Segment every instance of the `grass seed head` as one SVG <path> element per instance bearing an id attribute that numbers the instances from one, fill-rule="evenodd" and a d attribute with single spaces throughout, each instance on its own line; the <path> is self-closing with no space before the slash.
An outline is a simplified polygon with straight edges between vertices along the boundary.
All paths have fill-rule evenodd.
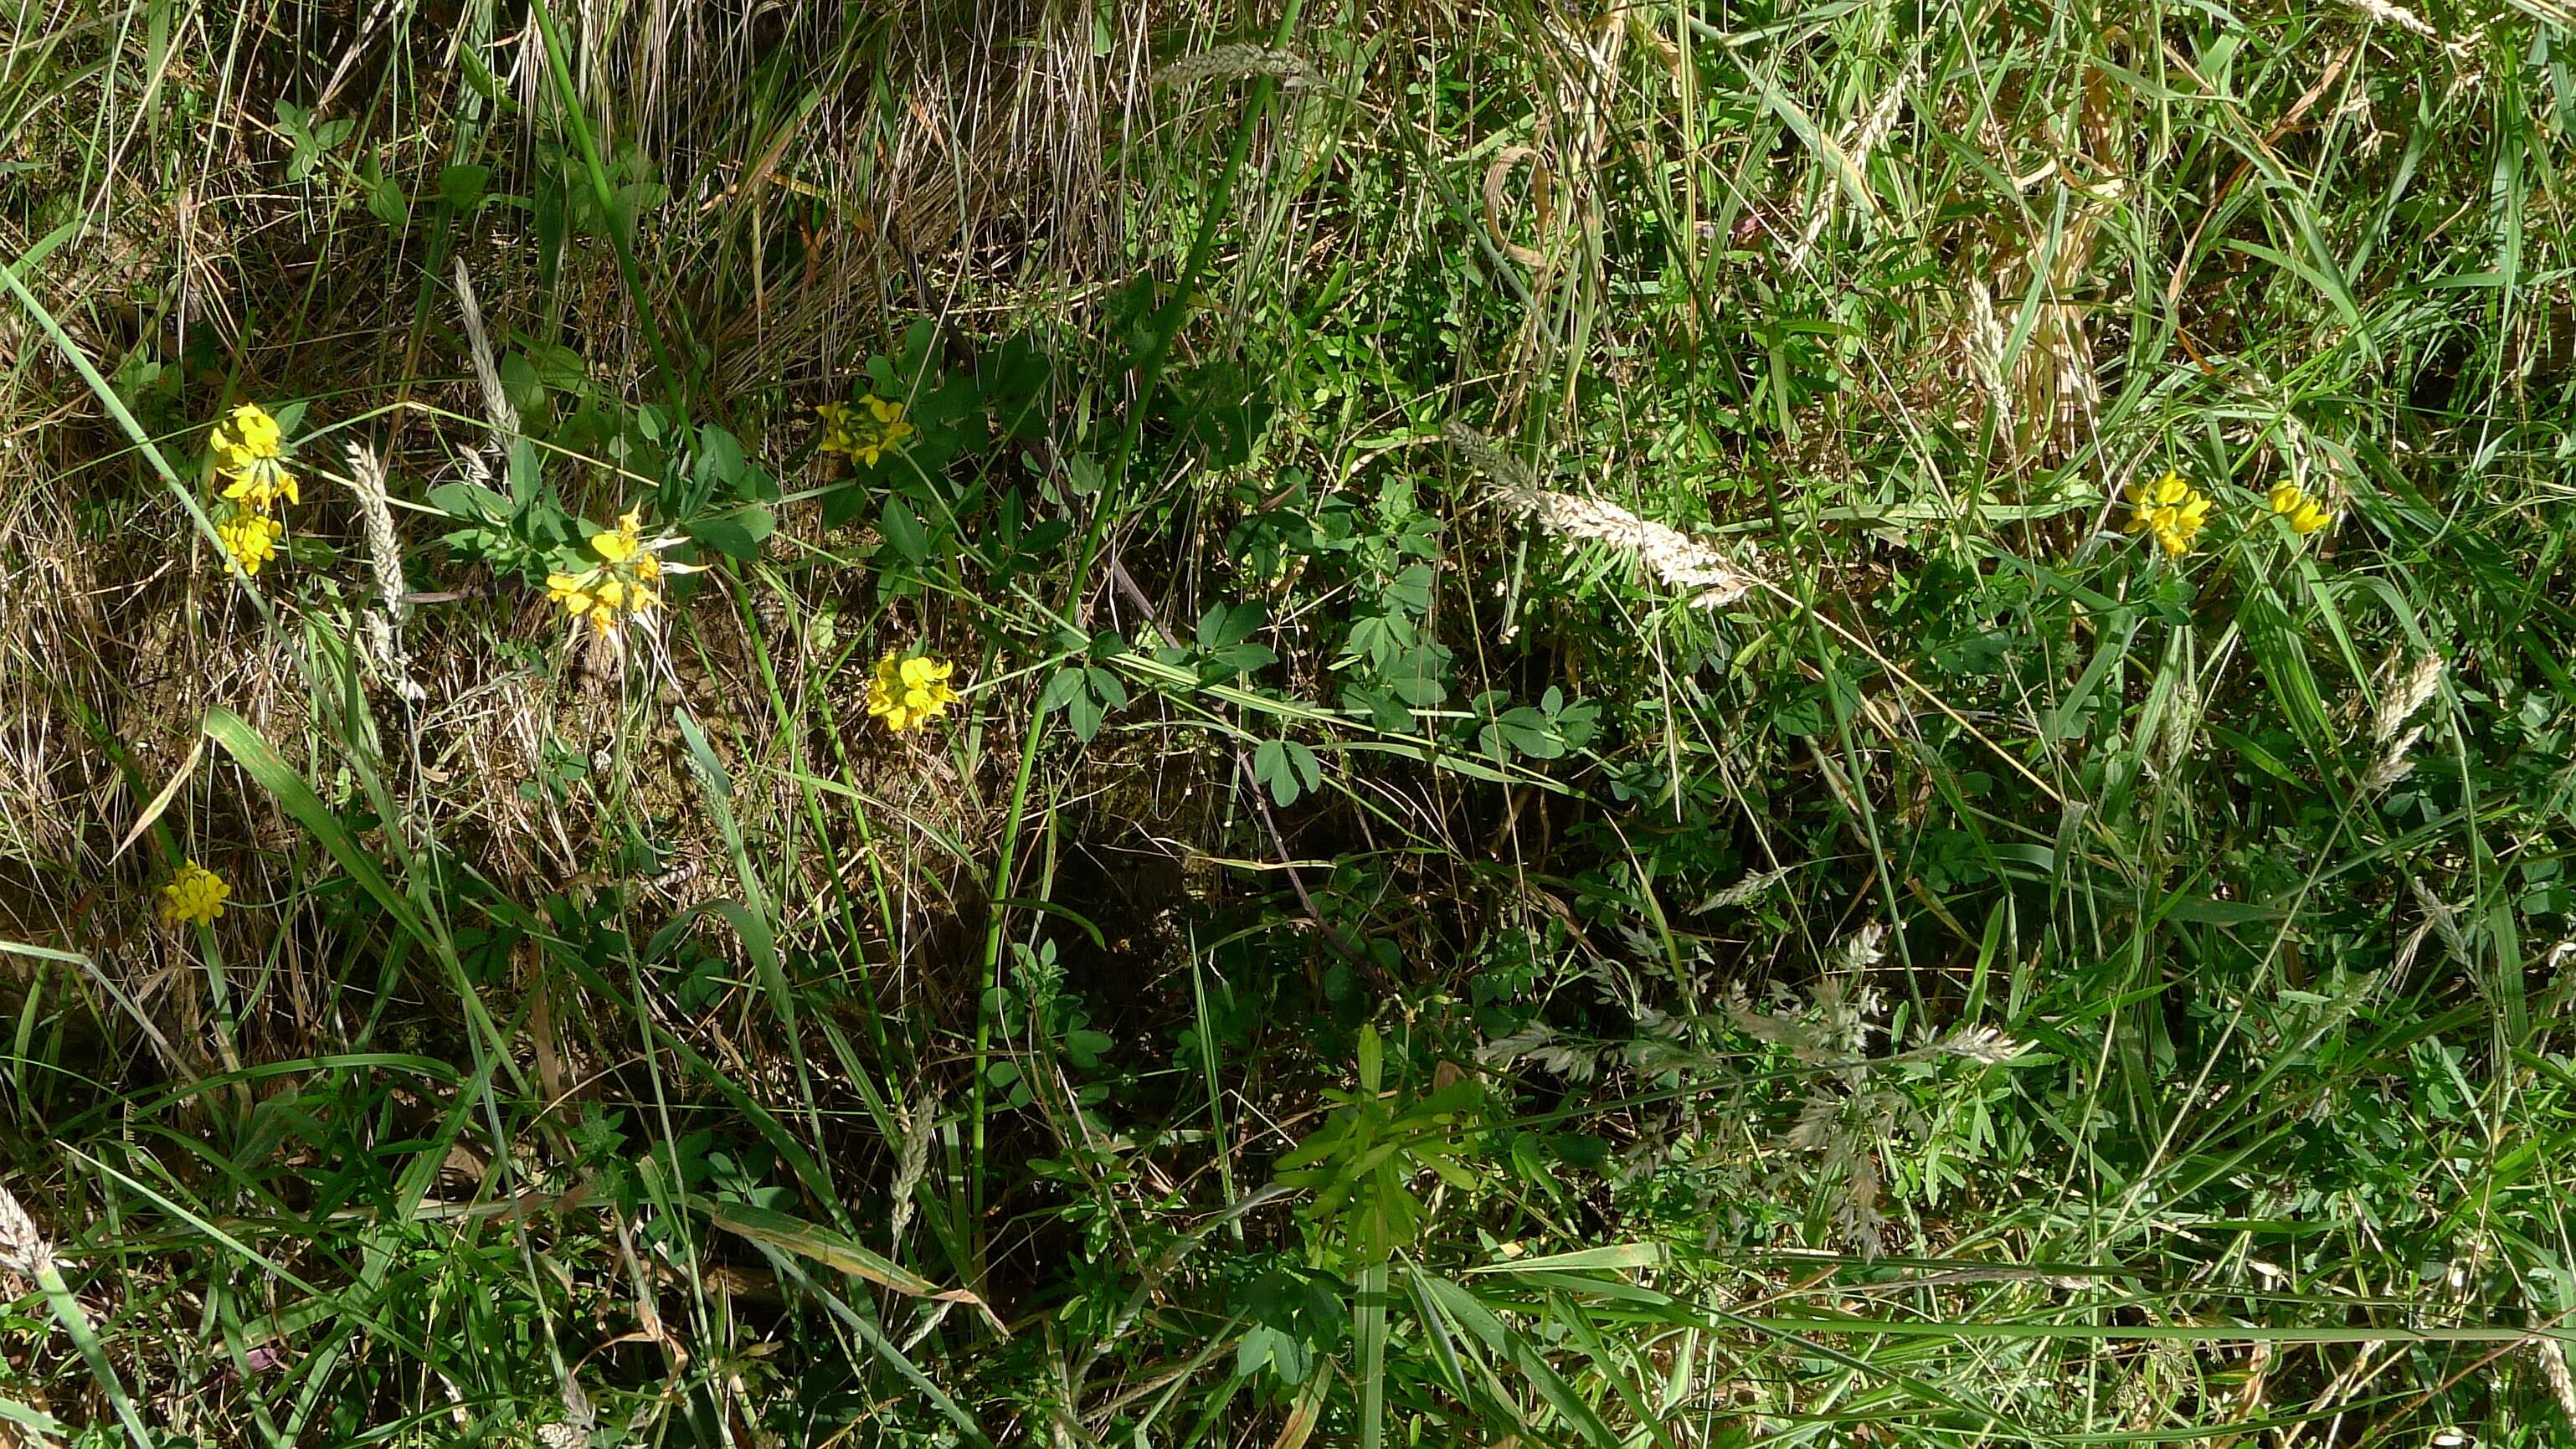
<path id="1" fill-rule="evenodd" d="M 1756 578 L 1725 552 L 1609 502 L 1541 488 L 1524 470 L 1504 457 L 1482 434 L 1464 424 L 1453 422 L 1444 427 L 1444 435 L 1480 473 L 1499 486 L 1505 504 L 1536 522 L 1543 531 L 1571 540 L 1603 543 L 1639 562 L 1666 585 L 1689 594 L 1697 607 L 1719 607 L 1738 601 L 1755 586 Z"/>
<path id="2" fill-rule="evenodd" d="M 35 1279 L 45 1276 L 54 1266 L 54 1254 L 46 1238 L 16 1196 L 5 1187 L 0 1187 L 0 1267 L 26 1278 Z"/>
<path id="3" fill-rule="evenodd" d="M 2437 692 L 2444 664 L 2438 655 L 2427 654 L 2418 658 L 2409 671 L 2383 698 L 2373 720 L 2372 737 L 2375 744 L 2385 745 L 2429 703 Z"/>
<path id="4" fill-rule="evenodd" d="M 1240 43 L 1219 46 L 1173 63 L 1154 75 L 1153 83 L 1159 86 L 1174 86 L 1216 77 L 1236 78 L 1263 75 L 1275 77 L 1284 90 L 1302 89 L 1313 84 L 1318 77 L 1312 62 L 1293 48 Z"/>

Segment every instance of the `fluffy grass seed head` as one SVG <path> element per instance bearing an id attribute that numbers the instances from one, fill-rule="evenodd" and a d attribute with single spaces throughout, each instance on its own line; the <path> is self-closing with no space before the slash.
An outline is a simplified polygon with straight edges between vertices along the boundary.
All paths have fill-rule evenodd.
<path id="1" fill-rule="evenodd" d="M 2311 534 L 2332 523 L 2335 515 L 2317 499 L 2307 494 L 2293 482 L 2283 481 L 2269 490 L 2268 501 L 2271 511 L 2284 517 L 2293 531 L 2301 535 Z"/>
<path id="2" fill-rule="evenodd" d="M 1226 44 L 1173 62 L 1152 76 L 1152 85 L 1179 85 L 1206 78 L 1269 75 L 1277 78 L 1283 90 L 1298 90 L 1316 83 L 1315 66 L 1302 53 L 1285 47 L 1268 47 L 1246 43 Z"/>
<path id="3" fill-rule="evenodd" d="M 1687 593 L 1695 607 L 1721 607 L 1736 602 L 1754 587 L 1757 578 L 1728 553 L 1663 524 L 1645 519 L 1614 503 L 1541 488 L 1528 472 L 1472 427 L 1454 421 L 1444 426 L 1443 435 L 1478 470 L 1497 486 L 1506 505 L 1551 534 L 1568 539 L 1603 543 L 1636 560 L 1668 586 Z"/>
<path id="4" fill-rule="evenodd" d="M 56 1259 L 48 1241 L 17 1197 L 5 1187 L 0 1187 L 0 1267 L 26 1278 L 39 1280 L 56 1271 Z"/>
<path id="5" fill-rule="evenodd" d="M 2372 733 L 2373 744 L 2386 745 L 2436 696 L 2445 667 L 2443 659 L 2437 654 L 2428 653 L 2417 658 L 2407 673 L 2386 690 L 2374 715 Z"/>
<path id="6" fill-rule="evenodd" d="M 867 711 L 873 717 L 883 718 L 890 730 L 899 734 L 931 722 L 960 697 L 948 682 L 953 672 L 952 663 L 927 655 L 905 657 L 890 649 L 882 656 L 868 690 Z"/>
<path id="7" fill-rule="evenodd" d="M 824 425 L 824 435 L 818 446 L 821 452 L 843 454 L 868 467 L 876 466 L 884 452 L 898 451 L 918 430 L 907 418 L 905 405 L 868 394 L 862 397 L 857 408 L 839 401 L 822 404 L 816 409 Z"/>
<path id="8" fill-rule="evenodd" d="M 220 876 L 190 859 L 161 888 L 160 918 L 166 924 L 175 925 L 183 923 L 205 925 L 223 913 L 232 889 Z"/>
<path id="9" fill-rule="evenodd" d="M 2191 551 L 2212 507 L 2212 500 L 2174 472 L 2169 471 L 2151 483 L 2133 483 L 2125 493 L 2132 509 L 2128 530 L 2150 535 L 2170 556 L 2179 557 Z"/>
<path id="10" fill-rule="evenodd" d="M 234 409 L 229 419 L 216 425 L 209 440 L 215 453 L 222 496 L 256 512 L 267 512 L 279 502 L 300 503 L 300 484 L 290 467 L 278 421 L 256 403 L 244 403 Z"/>

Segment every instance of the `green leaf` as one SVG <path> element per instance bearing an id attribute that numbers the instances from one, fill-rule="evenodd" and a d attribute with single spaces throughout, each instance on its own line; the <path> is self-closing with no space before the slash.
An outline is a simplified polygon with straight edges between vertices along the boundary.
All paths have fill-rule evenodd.
<path id="1" fill-rule="evenodd" d="M 736 486 L 744 475 L 746 462 L 740 443 L 729 431 L 708 423 L 700 428 L 699 446 L 693 473 L 695 481 L 710 488 Z"/>
<path id="2" fill-rule="evenodd" d="M 389 227 L 400 227 L 408 221 L 411 201 L 401 188 L 391 177 L 378 172 L 366 180 L 368 210 L 372 216 Z"/>
<path id="3" fill-rule="evenodd" d="M 1088 690 L 1078 690 L 1067 703 L 1068 721 L 1077 738 L 1087 743 L 1096 736 L 1105 717 L 1105 712 L 1101 705 Z"/>
<path id="4" fill-rule="evenodd" d="M 2292 768 L 2271 751 L 2248 735 L 2211 722 L 2207 727 L 2213 739 L 2226 746 L 2249 764 L 2292 786 L 2304 788 L 2305 783 Z"/>
<path id="5" fill-rule="evenodd" d="M 903 1294 L 975 1307 L 991 1318 L 991 1311 L 978 1296 L 964 1289 L 945 1289 L 828 1228 L 764 1208 L 732 1202 L 703 1202 L 710 1221 L 716 1227 L 765 1246 L 784 1251 Z"/>
<path id="6" fill-rule="evenodd" d="M 2222 900 L 2204 896 L 2177 896 L 2166 903 L 2162 913 L 2163 919 L 2216 925 L 2222 927 L 2277 922 L 2287 918 L 2288 912 L 2280 907 L 2246 902 Z"/>
<path id="7" fill-rule="evenodd" d="M 1286 746 L 1287 758 L 1308 790 L 1321 789 L 1322 774 L 1319 760 L 1311 749 L 1300 743 L 1288 742 Z"/>
<path id="8" fill-rule="evenodd" d="M 515 509 L 525 509 L 536 503 L 544 491 L 542 465 L 534 441 L 522 435 L 512 441 L 508 459 L 507 478 L 510 499 Z"/>
<path id="9" fill-rule="evenodd" d="M 1427 613 L 1431 604 L 1433 571 L 1427 563 L 1415 563 L 1404 568 L 1383 590 L 1384 599 L 1415 614 Z"/>
<path id="10" fill-rule="evenodd" d="M 916 514 L 901 498 L 889 496 L 881 513 L 880 527 L 889 545 L 906 561 L 917 566 L 926 563 L 929 556 L 929 535 Z"/>
<path id="11" fill-rule="evenodd" d="M 1653 1242 L 1632 1242 L 1591 1247 L 1554 1254 L 1506 1260 L 1468 1266 L 1461 1271 L 1463 1275 L 1490 1274 L 1521 1274 L 1546 1271 L 1620 1271 L 1660 1267 L 1670 1258 L 1666 1247 Z"/>
<path id="12" fill-rule="evenodd" d="M 13 1399 L 0 1398 L 0 1419 L 16 1424 L 34 1433 L 53 1436 L 67 1436 L 71 1431 L 65 1424 L 46 1413 Z"/>
<path id="13" fill-rule="evenodd" d="M 534 364 L 523 353 L 512 351 L 499 358 L 496 367 L 504 396 L 514 409 L 523 415 L 536 413 L 545 406 L 545 390 Z"/>
<path id="14" fill-rule="evenodd" d="M 749 505 L 728 513 L 695 520 L 684 526 L 683 531 L 691 538 L 724 555 L 747 562 L 759 555 L 762 542 L 775 532 L 775 520 L 767 506 Z"/>
<path id="15" fill-rule="evenodd" d="M 1435 708 L 1447 698 L 1446 687 L 1440 679 L 1428 673 L 1417 673 L 1408 675 L 1393 675 L 1387 681 L 1388 687 L 1407 704 L 1417 709 Z"/>
<path id="16" fill-rule="evenodd" d="M 1086 692 L 1086 682 L 1083 669 L 1078 668 L 1064 668 L 1050 678 L 1039 698 L 1037 707 L 1040 714 L 1048 713 L 1065 706 Z"/>
<path id="17" fill-rule="evenodd" d="M 1197 630 L 1198 646 L 1203 651 L 1214 652 L 1239 643 L 1253 635 L 1261 626 L 1264 614 L 1263 606 L 1255 601 L 1243 601 L 1230 606 L 1220 605 L 1213 607 L 1202 617 Z"/>
<path id="18" fill-rule="evenodd" d="M 1285 808 L 1298 798 L 1302 787 L 1288 761 L 1286 744 L 1279 741 L 1264 741 L 1255 747 L 1252 768 L 1256 784 L 1266 785 L 1278 806 Z"/>
<path id="19" fill-rule="evenodd" d="M 730 802 L 735 790 L 729 772 L 694 718 L 684 712 L 675 716 L 711 809 L 719 814 L 719 826 L 730 826 Z"/>
<path id="20" fill-rule="evenodd" d="M 1124 709 L 1130 705 L 1130 697 L 1124 684 L 1114 672 L 1094 667 L 1085 670 L 1085 675 L 1092 693 L 1111 709 Z"/>
<path id="21" fill-rule="evenodd" d="M 460 210 L 470 210 L 481 204 L 492 175 L 491 167 L 475 164 L 459 164 L 446 167 L 438 175 L 436 186 L 443 202 Z"/>
<path id="22" fill-rule="evenodd" d="M 860 516 L 869 497 L 867 490 L 853 482 L 834 486 L 824 493 L 821 504 L 821 525 L 827 530 L 840 528 Z"/>
<path id="23" fill-rule="evenodd" d="M 1104 482 L 1104 473 L 1101 465 L 1086 454 L 1072 454 L 1065 459 L 1066 478 L 1070 491 L 1077 497 L 1089 496 L 1099 492 Z"/>
<path id="24" fill-rule="evenodd" d="M 1112 1038 L 1106 1034 L 1090 1028 L 1078 1028 L 1066 1033 L 1064 1043 L 1066 1054 L 1077 1066 L 1085 1070 L 1096 1069 L 1114 1044 Z"/>
<path id="25" fill-rule="evenodd" d="M 426 498 L 430 505 L 456 520 L 495 525 L 505 522 L 511 511 L 510 501 L 495 491 L 470 481 L 456 481 L 432 488 Z"/>

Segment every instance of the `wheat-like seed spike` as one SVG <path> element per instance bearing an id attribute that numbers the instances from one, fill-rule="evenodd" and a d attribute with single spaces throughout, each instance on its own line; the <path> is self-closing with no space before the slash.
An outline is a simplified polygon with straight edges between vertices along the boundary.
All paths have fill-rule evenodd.
<path id="1" fill-rule="evenodd" d="M 520 419 L 510 402 L 500 380 L 494 355 L 464 261 L 460 257 L 455 262 L 453 270 L 454 281 L 472 360 L 488 418 L 495 430 L 504 437 L 514 438 L 520 433 Z"/>
<path id="2" fill-rule="evenodd" d="M 2410 728 L 2389 744 L 2361 781 L 2361 790 L 2366 795 L 2375 795 L 2389 788 L 2410 774 L 2414 765 L 2409 753 L 2425 732 L 2421 725 Z"/>
<path id="3" fill-rule="evenodd" d="M 1269 47 L 1246 42 L 1218 46 L 1202 53 L 1173 62 L 1151 78 L 1157 86 L 1178 85 L 1205 78 L 1269 75 L 1278 79 L 1283 89 L 1301 89 L 1313 84 L 1318 76 L 1312 63 L 1300 53 L 1287 47 Z"/>
<path id="4" fill-rule="evenodd" d="M 2458 924 L 2453 910 L 2419 880 L 2410 876 L 2407 883 L 2434 935 L 2438 937 L 2456 962 L 2466 963 L 2471 957 L 2467 937 Z"/>
<path id="5" fill-rule="evenodd" d="M 2373 23 L 2390 24 L 2428 38 L 2438 39 L 2439 35 L 2434 27 L 2409 10 L 2385 0 L 2346 0 L 2349 6 Z"/>
<path id="6" fill-rule="evenodd" d="M 1870 922 L 1857 929 L 1839 945 L 1844 970 L 1856 974 L 1863 972 L 1884 960 L 1887 929 L 1884 923 Z"/>
<path id="7" fill-rule="evenodd" d="M 1972 283 L 1966 289 L 1968 308 L 1967 349 L 1972 370 L 2007 434 L 2013 422 L 2013 397 L 2005 361 L 2008 337 L 1984 284 Z"/>
<path id="8" fill-rule="evenodd" d="M 368 445 L 354 441 L 347 445 L 351 489 L 356 498 L 379 605 L 387 616 L 398 621 L 403 613 L 402 599 L 407 590 L 402 568 L 400 547 L 389 509 L 387 474 L 381 457 Z"/>
<path id="9" fill-rule="evenodd" d="M 2372 736 L 2375 743 L 2385 745 L 2431 700 L 2437 691 L 2444 663 L 2437 655 L 2428 654 L 2419 658 L 2403 681 L 2384 697 L 2374 717 Z"/>
<path id="10" fill-rule="evenodd" d="M 1989 1064 L 1999 1064 L 2012 1061 L 2028 1048 L 1995 1027 L 1970 1027 L 1959 1029 L 1938 1044 L 1938 1050 Z"/>
<path id="11" fill-rule="evenodd" d="M 574 1374 L 565 1370 L 559 1377 L 560 1398 L 566 1415 L 564 1423 L 585 1439 L 597 1423 L 596 1411 Z"/>
<path id="12" fill-rule="evenodd" d="M 2541 1362 L 2545 1377 L 2562 1410 L 2572 1424 L 2576 1426 L 2576 1376 L 2571 1374 L 2563 1346 L 2554 1338 L 2536 1335 L 2532 1341 Z"/>
<path id="13" fill-rule="evenodd" d="M 1668 586 L 1690 593 L 1692 603 L 1706 608 L 1733 603 L 1754 588 L 1755 578 L 1724 553 L 1667 526 L 1643 518 L 1615 504 L 1541 488 L 1476 430 L 1454 421 L 1444 428 L 1444 436 L 1481 472 L 1498 485 L 1508 506 L 1537 522 L 1544 531 L 1566 538 L 1605 543 L 1641 562 Z"/>
<path id="14" fill-rule="evenodd" d="M 1502 453 L 1481 432 L 1462 422 L 1453 421 L 1443 425 L 1443 437 L 1465 456 L 1473 468 L 1504 489 L 1507 494 L 1518 495 L 1538 491 L 1525 469 Z"/>
<path id="15" fill-rule="evenodd" d="M 14 1194 L 4 1187 L 0 1187 L 0 1267 L 30 1279 L 41 1279 L 54 1267 L 54 1254 L 43 1234 Z"/>
<path id="16" fill-rule="evenodd" d="M 370 646 L 397 692 L 415 705 L 426 699 L 426 691 L 411 676 L 400 633 L 406 584 L 402 569 L 400 541 L 389 510 L 387 471 L 381 457 L 370 446 L 354 440 L 347 445 L 351 491 L 355 495 L 375 589 L 377 608 L 368 613 L 365 623 Z"/>
<path id="17" fill-rule="evenodd" d="M 1713 893 L 1692 908 L 1692 915 L 1726 907 L 1741 905 L 1753 899 L 1790 874 L 1789 866 L 1771 870 L 1749 873 L 1734 883 Z"/>
<path id="18" fill-rule="evenodd" d="M 915 1209 L 915 1193 L 926 1172 L 937 1119 L 936 1101 L 926 1094 L 906 1110 L 905 1135 L 891 1192 L 890 1251 L 898 1249 Z"/>

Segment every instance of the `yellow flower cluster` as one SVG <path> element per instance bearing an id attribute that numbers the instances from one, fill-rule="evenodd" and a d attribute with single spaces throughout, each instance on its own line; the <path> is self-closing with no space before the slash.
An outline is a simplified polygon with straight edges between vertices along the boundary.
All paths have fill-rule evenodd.
<path id="1" fill-rule="evenodd" d="M 217 424 L 210 439 L 218 460 L 218 478 L 229 479 L 221 495 L 256 511 L 268 512 L 280 498 L 289 503 L 300 503 L 299 481 L 290 469 L 278 421 L 255 403 L 245 403 L 235 409 L 229 424 Z"/>
<path id="2" fill-rule="evenodd" d="M 2317 499 L 2307 494 L 2294 483 L 2284 481 L 2270 489 L 2268 501 L 2272 512 L 2283 515 L 2295 533 L 2305 535 L 2318 531 L 2333 521 L 2335 515 Z"/>
<path id="3" fill-rule="evenodd" d="M 900 450 L 901 445 L 918 431 L 905 416 L 905 405 L 868 394 L 859 400 L 864 411 L 856 411 L 847 403 L 836 401 L 820 405 L 816 410 L 825 425 L 819 448 L 824 453 L 842 453 L 870 467 L 876 466 L 883 452 Z"/>
<path id="4" fill-rule="evenodd" d="M 2129 530 L 2149 534 L 2168 554 L 2176 557 L 2189 553 L 2203 527 L 2213 502 L 2175 473 L 2169 471 L 2152 483 L 2132 484 L 2126 494 L 2132 510 Z"/>
<path id="5" fill-rule="evenodd" d="M 285 527 L 277 514 L 281 504 L 300 503 L 300 483 L 292 470 L 278 421 L 255 402 L 236 407 L 227 421 L 215 425 L 210 438 L 221 496 L 229 506 L 217 527 L 218 543 L 245 574 L 255 575 L 262 565 L 274 558 Z"/>
<path id="6" fill-rule="evenodd" d="M 558 572 L 548 575 L 549 602 L 562 605 L 576 620 L 586 619 L 602 639 L 613 637 L 620 621 L 659 607 L 661 597 L 654 586 L 663 570 L 652 545 L 640 537 L 640 508 L 623 514 L 616 529 L 592 535 L 590 545 L 602 562 L 577 574 Z"/>
<path id="7" fill-rule="evenodd" d="M 217 540 L 227 555 L 237 562 L 246 574 L 256 575 L 263 564 L 275 557 L 284 526 L 281 521 L 264 513 L 241 510 L 216 526 Z"/>
<path id="8" fill-rule="evenodd" d="M 954 669 L 951 663 L 928 656 L 902 657 L 890 650 L 881 658 L 868 692 L 867 709 L 871 716 L 884 718 L 890 730 L 899 733 L 932 721 L 961 696 L 948 683 Z"/>
<path id="9" fill-rule="evenodd" d="M 189 859 L 161 889 L 160 917 L 165 924 L 208 924 L 223 913 L 232 890 L 219 875 Z"/>

